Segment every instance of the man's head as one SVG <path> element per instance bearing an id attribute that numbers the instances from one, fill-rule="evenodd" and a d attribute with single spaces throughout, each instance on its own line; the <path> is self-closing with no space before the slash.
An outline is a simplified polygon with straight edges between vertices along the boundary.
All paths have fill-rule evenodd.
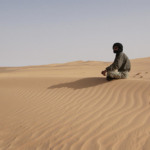
<path id="1" fill-rule="evenodd" d="M 119 53 L 123 51 L 123 45 L 120 43 L 114 43 L 113 48 L 113 52 L 115 53 Z"/>

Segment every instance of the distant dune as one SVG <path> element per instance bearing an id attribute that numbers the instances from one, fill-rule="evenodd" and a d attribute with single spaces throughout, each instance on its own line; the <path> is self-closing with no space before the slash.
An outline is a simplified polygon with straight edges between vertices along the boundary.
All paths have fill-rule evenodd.
<path id="1" fill-rule="evenodd" d="M 132 68 L 128 79 L 116 80 L 109 82 L 99 73 L 111 62 L 89 61 L 79 61 L 62 64 L 55 64 L 39 66 L 13 67 L 1 67 L 0 70 L 0 150 L 150 150 L 150 58 L 143 58 L 131 60 Z"/>

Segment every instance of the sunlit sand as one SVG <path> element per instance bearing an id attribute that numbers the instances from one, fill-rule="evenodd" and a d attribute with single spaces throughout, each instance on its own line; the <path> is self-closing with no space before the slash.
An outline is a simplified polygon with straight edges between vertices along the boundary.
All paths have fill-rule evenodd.
<path id="1" fill-rule="evenodd" d="M 150 58 L 139 59 L 131 60 L 132 68 L 128 79 L 115 80 L 109 82 L 100 74 L 103 69 L 110 64 L 109 62 L 87 61 L 79 61 L 62 64 L 56 64 L 40 66 L 14 67 L 7 68 L 2 66 L 0 69 L 0 150 L 149 150 L 150 148 Z"/>

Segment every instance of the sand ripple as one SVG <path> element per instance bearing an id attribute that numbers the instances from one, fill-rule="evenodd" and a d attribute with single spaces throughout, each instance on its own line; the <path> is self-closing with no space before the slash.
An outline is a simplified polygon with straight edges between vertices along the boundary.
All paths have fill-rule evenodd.
<path id="1" fill-rule="evenodd" d="M 0 132 L 0 149 L 3 150 L 77 150 L 143 150 L 149 150 L 150 146 L 150 91 L 150 82 L 145 80 L 133 80 L 133 79 L 108 82 L 103 78 L 94 77 L 82 78 L 60 78 L 62 77 L 28 78 L 24 77 L 18 78 L 3 78 L 0 81 Z"/>

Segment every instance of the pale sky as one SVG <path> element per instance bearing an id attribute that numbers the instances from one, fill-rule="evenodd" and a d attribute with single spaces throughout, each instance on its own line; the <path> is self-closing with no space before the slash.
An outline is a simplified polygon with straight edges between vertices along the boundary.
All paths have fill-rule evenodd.
<path id="1" fill-rule="evenodd" d="M 113 61 L 115 56 L 112 51 L 112 45 L 116 42 L 121 42 L 124 47 L 124 51 L 130 59 L 146 57 L 150 57 L 150 0 L 0 0 L 0 66 L 16 66 L 39 65 L 58 63 L 62 63 L 81 60 L 86 61 L 92 60 L 93 61 Z"/>

